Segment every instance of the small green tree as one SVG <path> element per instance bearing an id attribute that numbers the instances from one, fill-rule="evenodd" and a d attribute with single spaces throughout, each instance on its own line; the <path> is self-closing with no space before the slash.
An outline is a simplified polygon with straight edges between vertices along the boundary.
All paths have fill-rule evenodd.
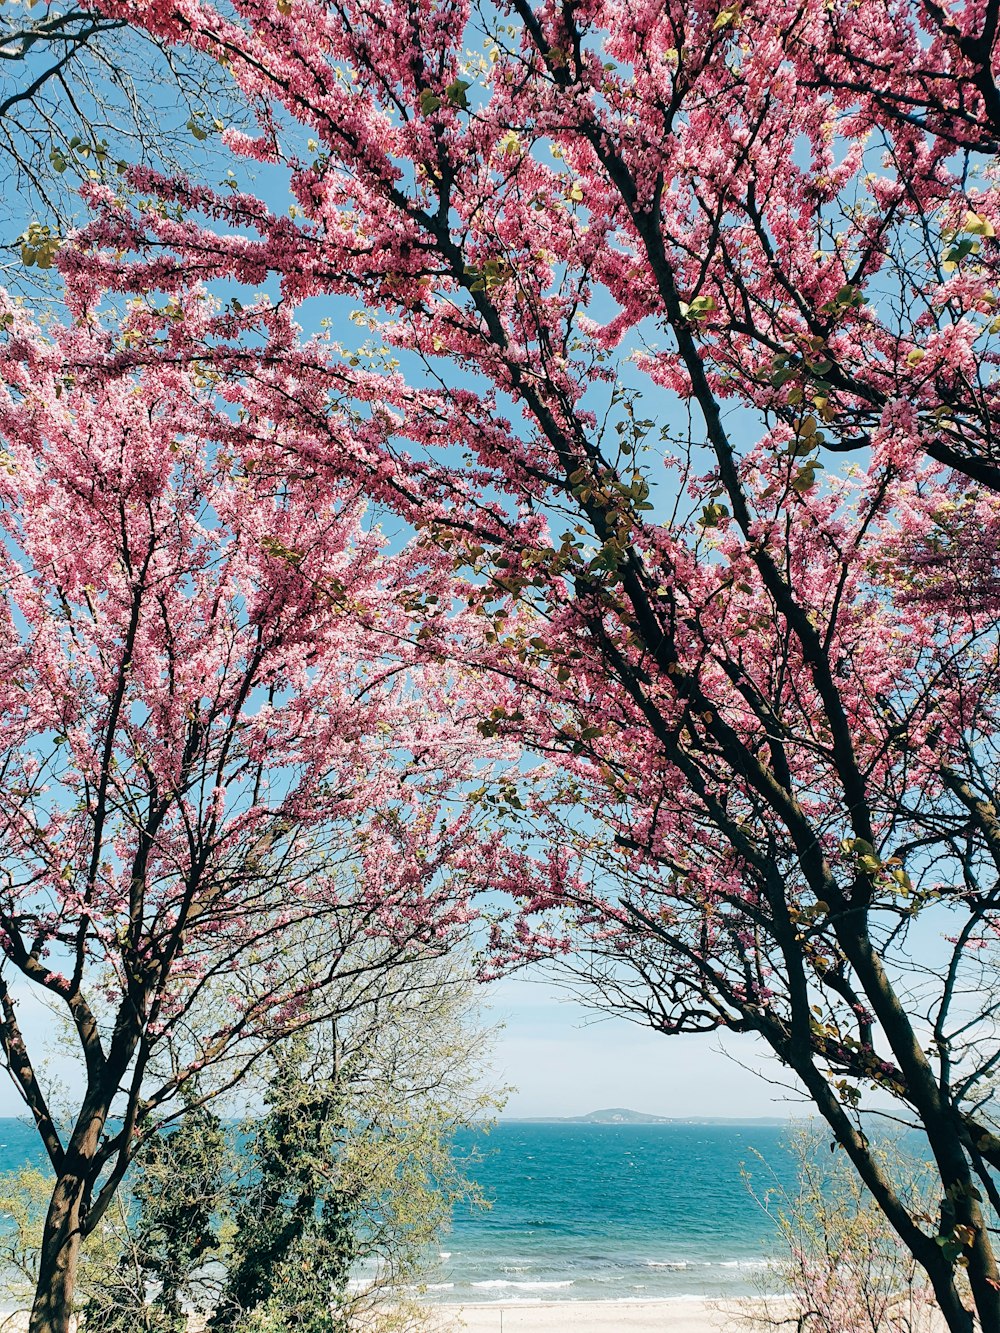
<path id="1" fill-rule="evenodd" d="M 470 1019 L 473 991 L 447 959 L 408 968 L 405 984 L 383 989 L 342 1019 L 274 1047 L 266 1066 L 265 1115 L 248 1122 L 224 1288 L 210 1327 L 222 1333 L 342 1333 L 363 1321 L 368 1328 L 398 1329 L 423 1323 L 424 1314 L 405 1294 L 427 1279 L 433 1252 L 458 1201 L 479 1198 L 455 1157 L 454 1134 L 459 1127 L 484 1123 L 499 1104 L 499 1095 L 481 1087 L 483 1033 Z"/>
<path id="2" fill-rule="evenodd" d="M 356 1248 L 352 1225 L 355 1197 L 338 1186 L 336 1158 L 345 1123 L 353 1117 L 348 1088 L 335 1066 L 328 1074 L 318 1067 L 310 1042 L 300 1034 L 274 1051 L 272 1082 L 266 1096 L 266 1115 L 249 1125 L 245 1148 L 246 1168 L 234 1211 L 235 1227 L 222 1297 L 209 1326 L 222 1331 L 269 1324 L 275 1305 L 285 1326 L 306 1333 L 339 1333 L 345 1326 L 333 1309 L 347 1286 Z"/>
<path id="3" fill-rule="evenodd" d="M 117 1241 L 118 1257 L 113 1267 L 105 1262 L 99 1280 L 86 1283 L 87 1294 L 82 1314 L 88 1333 L 185 1333 L 188 1311 L 206 1313 L 206 1284 L 198 1281 L 207 1260 L 220 1249 L 218 1223 L 224 1201 L 225 1180 L 232 1169 L 232 1151 L 219 1118 L 205 1106 L 194 1105 L 172 1130 L 149 1141 L 144 1149 L 131 1182 L 130 1212 L 107 1228 Z"/>
<path id="4" fill-rule="evenodd" d="M 37 1166 L 26 1165 L 0 1176 L 0 1271 L 3 1275 L 3 1296 L 6 1302 L 15 1301 L 29 1306 L 34 1288 L 38 1257 L 45 1217 L 51 1192 L 51 1177 Z"/>

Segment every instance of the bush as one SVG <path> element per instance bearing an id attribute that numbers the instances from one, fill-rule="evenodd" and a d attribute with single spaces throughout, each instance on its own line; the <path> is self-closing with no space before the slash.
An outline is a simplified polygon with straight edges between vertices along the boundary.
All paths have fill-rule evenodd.
<path id="1" fill-rule="evenodd" d="M 789 1145 L 798 1169 L 798 1190 L 793 1196 L 776 1185 L 760 1193 L 746 1175 L 754 1196 L 773 1219 L 788 1255 L 769 1270 L 762 1284 L 762 1295 L 792 1294 L 792 1310 L 769 1303 L 746 1310 L 746 1323 L 752 1328 L 794 1328 L 800 1333 L 930 1333 L 936 1307 L 926 1275 L 896 1236 L 839 1149 L 831 1153 L 829 1138 L 809 1125 L 792 1130 Z M 907 1153 L 901 1141 L 889 1139 L 872 1150 L 895 1179 L 908 1179 L 907 1202 L 912 1213 L 930 1221 L 934 1213 L 929 1173 Z"/>

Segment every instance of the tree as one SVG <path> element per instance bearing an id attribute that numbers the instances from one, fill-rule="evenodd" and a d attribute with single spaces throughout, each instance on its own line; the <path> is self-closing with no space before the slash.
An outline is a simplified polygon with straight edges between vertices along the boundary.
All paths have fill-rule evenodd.
<path id="1" fill-rule="evenodd" d="M 267 1112 L 251 1127 L 248 1149 L 253 1171 L 236 1211 L 235 1239 L 221 1299 L 212 1320 L 213 1329 L 237 1330 L 249 1312 L 274 1305 L 277 1293 L 283 1326 L 303 1327 L 309 1333 L 344 1333 L 346 1327 L 330 1308 L 342 1301 L 356 1255 L 351 1225 L 357 1197 L 332 1181 L 337 1133 L 350 1110 L 334 1064 L 331 1077 L 318 1076 L 305 1040 L 295 1040 L 274 1049 L 272 1074 L 265 1097 Z"/>
<path id="2" fill-rule="evenodd" d="M 108 335 L 97 321 L 41 336 L 18 306 L 0 309 L 9 336 L 0 357 L 2 580 L 0 719 L 0 1044 L 9 1073 L 30 1111 L 54 1173 L 30 1328 L 35 1333 L 66 1333 L 80 1242 L 98 1226 L 137 1151 L 179 1117 L 246 1078 L 277 1040 L 360 1005 L 387 971 L 437 954 L 470 916 L 464 895 L 492 860 L 461 787 L 482 753 L 456 693 L 456 675 L 420 663 L 407 646 L 415 581 L 427 597 L 445 575 L 417 553 L 390 554 L 350 483 L 335 487 L 304 465 L 279 469 L 289 444 L 286 425 L 252 412 L 241 421 L 208 398 L 197 372 L 159 367 L 95 378 L 143 334 L 148 313 L 137 307 Z M 64 1131 L 18 1014 L 32 991 L 64 1013 L 74 1037 L 82 1091 Z"/>
<path id="3" fill-rule="evenodd" d="M 309 1333 L 332 1333 L 361 1326 L 385 1331 L 424 1326 L 427 1316 L 405 1294 L 425 1278 L 433 1251 L 457 1202 L 479 1200 L 457 1157 L 453 1136 L 459 1127 L 485 1126 L 499 1099 L 482 1085 L 483 1033 L 470 1023 L 471 988 L 450 959 L 388 976 L 382 994 L 335 1025 L 318 1027 L 273 1049 L 267 1065 L 266 1113 L 245 1124 L 247 1140 L 230 1206 L 234 1227 L 224 1255 L 226 1277 L 209 1326 L 224 1333 L 276 1333 L 292 1326 Z"/>
<path id="4" fill-rule="evenodd" d="M 58 258 L 81 318 L 108 285 L 182 295 L 193 281 L 279 282 L 273 338 L 220 317 L 198 342 L 237 403 L 260 402 L 276 363 L 296 376 L 295 415 L 372 497 L 393 507 L 465 573 L 464 596 L 492 637 L 488 653 L 449 637 L 437 606 L 424 645 L 496 673 L 480 730 L 526 743 L 555 761 L 523 803 L 552 835 L 551 869 L 503 881 L 524 899 L 515 944 L 523 957 L 582 942 L 591 983 L 611 1002 L 669 1032 L 726 1028 L 757 1033 L 798 1077 L 883 1213 L 928 1275 L 950 1330 L 974 1325 L 955 1273 L 964 1264 L 982 1327 L 1000 1328 L 1000 1281 L 981 1196 L 996 1204 L 1000 1145 L 988 1084 L 996 1063 L 996 987 L 983 950 L 995 931 L 1000 844 L 996 824 L 996 259 L 1000 211 L 992 157 L 977 176 L 968 156 L 987 150 L 995 5 L 946 12 L 932 5 L 539 4 L 513 0 L 503 14 L 446 0 L 414 8 L 383 0 L 144 6 L 102 0 L 102 11 L 225 61 L 247 98 L 262 99 L 257 136 L 227 135 L 234 153 L 288 169 L 291 217 L 253 197 L 135 172 L 128 192 L 90 191 L 97 217 Z M 872 1152 L 855 1105 L 873 1087 L 923 1130 L 940 1181 L 938 1219 L 928 1227 Z M 385 369 L 358 348 L 287 341 L 288 307 L 315 297 L 349 298 L 396 363 Z"/>
<path id="5" fill-rule="evenodd" d="M 121 1191 L 117 1218 L 104 1219 L 94 1245 L 98 1258 L 84 1251 L 80 1284 L 83 1324 L 94 1333 L 129 1333 L 137 1328 L 146 1333 L 187 1333 L 189 1309 L 201 1314 L 197 1279 L 221 1248 L 219 1217 L 230 1153 L 224 1126 L 210 1105 L 196 1105 L 168 1131 L 149 1137 L 134 1161 Z"/>
<path id="6" fill-rule="evenodd" d="M 25 1166 L 0 1176 L 0 1216 L 3 1220 L 2 1257 L 4 1261 L 3 1298 L 9 1312 L 7 1319 L 13 1324 L 30 1306 L 37 1282 L 38 1260 L 52 1188 L 51 1174 L 36 1166 Z M 104 1221 L 82 1249 L 78 1277 L 79 1292 L 107 1291 L 112 1299 L 123 1294 L 121 1275 L 122 1249 L 116 1238 L 111 1240 L 112 1228 L 123 1229 L 127 1224 L 127 1200 L 120 1191 L 105 1217 Z M 134 1288 L 129 1284 L 128 1295 L 133 1321 L 129 1328 L 143 1327 L 135 1322 L 136 1303 L 130 1299 Z"/>

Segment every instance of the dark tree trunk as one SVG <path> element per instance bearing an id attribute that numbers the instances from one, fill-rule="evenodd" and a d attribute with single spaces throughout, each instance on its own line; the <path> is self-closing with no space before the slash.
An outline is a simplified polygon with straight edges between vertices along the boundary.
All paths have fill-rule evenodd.
<path id="1" fill-rule="evenodd" d="M 85 1233 L 86 1215 L 98 1169 L 95 1162 L 108 1111 L 105 1097 L 98 1093 L 88 1095 L 75 1126 L 51 1198 L 43 1232 L 37 1285 L 27 1333 L 69 1333 L 74 1301 L 80 1247 Z"/>
<path id="2" fill-rule="evenodd" d="M 69 1333 L 74 1297 L 79 1253 L 82 1236 L 81 1230 L 83 1203 L 88 1184 L 82 1173 L 65 1173 L 57 1180 L 50 1202 L 43 1234 L 36 1291 L 29 1323 L 29 1333 Z"/>

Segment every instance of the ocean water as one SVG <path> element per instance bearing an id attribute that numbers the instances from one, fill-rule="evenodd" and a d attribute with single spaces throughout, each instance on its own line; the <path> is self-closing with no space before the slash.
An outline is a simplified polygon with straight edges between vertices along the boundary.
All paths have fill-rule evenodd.
<path id="1" fill-rule="evenodd" d="M 25 1119 L 0 1117 L 0 1174 L 8 1173 L 28 1164 L 43 1166 L 47 1160 L 45 1153 L 41 1146 L 37 1132 L 32 1124 Z"/>
<path id="2" fill-rule="evenodd" d="M 441 1247 L 436 1271 L 429 1277 L 428 1299 L 445 1302 L 659 1299 L 689 1295 L 717 1297 L 753 1294 L 755 1277 L 780 1254 L 781 1244 L 773 1223 L 752 1196 L 740 1172 L 749 1171 L 756 1194 L 794 1188 L 794 1166 L 783 1143 L 787 1132 L 782 1126 L 751 1124 L 609 1125 L 501 1122 L 490 1134 L 462 1132 L 456 1145 L 491 1206 L 487 1211 L 459 1209 Z M 21 1121 L 0 1119 L 0 1173 L 28 1163 L 45 1164 L 34 1129 Z"/>
<path id="3" fill-rule="evenodd" d="M 493 1204 L 488 1212 L 459 1211 L 441 1251 L 438 1273 L 433 1276 L 428 1296 L 439 1301 L 659 1299 L 688 1295 L 720 1297 L 753 1294 L 755 1276 L 781 1252 L 776 1228 L 748 1190 L 740 1168 L 750 1172 L 755 1193 L 794 1188 L 794 1167 L 784 1143 L 787 1132 L 781 1125 L 610 1125 L 501 1122 L 489 1136 L 462 1135 L 460 1149 L 481 1154 L 470 1172 Z"/>

